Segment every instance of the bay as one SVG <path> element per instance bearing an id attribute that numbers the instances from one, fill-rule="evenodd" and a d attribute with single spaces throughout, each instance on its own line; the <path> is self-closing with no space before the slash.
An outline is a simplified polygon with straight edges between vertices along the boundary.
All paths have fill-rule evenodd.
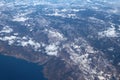
<path id="1" fill-rule="evenodd" d="M 32 63 L 26 61 L 11 57 L 7 56 L 0 55 L 0 80 L 48 80 L 44 78 L 43 73 L 42 71 L 43 67 L 36 64 Z"/>

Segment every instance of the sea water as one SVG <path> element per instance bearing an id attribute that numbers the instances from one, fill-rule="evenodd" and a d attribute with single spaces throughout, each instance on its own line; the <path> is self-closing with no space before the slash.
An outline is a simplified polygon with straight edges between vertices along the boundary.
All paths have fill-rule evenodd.
<path id="1" fill-rule="evenodd" d="M 22 60 L 7 56 L 0 55 L 0 80 L 48 80 L 44 78 L 42 70 L 42 66 L 40 66 L 36 64 L 32 63 Z"/>

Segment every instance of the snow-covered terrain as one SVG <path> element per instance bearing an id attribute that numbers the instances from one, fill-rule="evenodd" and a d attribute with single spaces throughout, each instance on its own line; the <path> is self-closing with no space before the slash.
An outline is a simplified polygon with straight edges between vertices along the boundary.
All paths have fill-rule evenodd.
<path id="1" fill-rule="evenodd" d="M 48 80 L 120 80 L 120 59 L 118 59 L 120 56 L 120 5 L 118 4 L 120 0 L 114 0 L 116 1 L 108 0 L 78 0 L 34 0 L 1 0 L 0 3 L 0 53 L 2 54 L 19 58 L 32 62 L 37 63 L 41 65 L 44 64 L 44 73 Z"/>

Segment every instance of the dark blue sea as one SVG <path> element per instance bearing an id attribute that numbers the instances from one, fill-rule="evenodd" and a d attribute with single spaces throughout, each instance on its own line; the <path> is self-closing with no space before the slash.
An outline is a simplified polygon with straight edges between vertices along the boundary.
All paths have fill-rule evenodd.
<path id="1" fill-rule="evenodd" d="M 11 57 L 0 55 L 0 80 L 48 80 L 44 78 L 42 71 L 42 66 L 38 66 L 37 64 L 32 63 L 22 60 Z"/>

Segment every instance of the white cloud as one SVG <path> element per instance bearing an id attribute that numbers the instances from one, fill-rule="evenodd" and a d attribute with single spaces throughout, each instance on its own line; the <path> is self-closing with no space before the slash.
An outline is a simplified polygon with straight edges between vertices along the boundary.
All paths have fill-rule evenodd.
<path id="1" fill-rule="evenodd" d="M 17 33 L 12 33 L 16 36 L 20 34 Z"/>
<path id="2" fill-rule="evenodd" d="M 45 29 L 45 31 L 48 36 L 49 40 L 47 40 L 51 43 L 58 44 L 62 41 L 66 40 L 66 39 L 63 34 L 56 30 L 52 29 L 51 30 Z"/>
<path id="3" fill-rule="evenodd" d="M 3 28 L 0 32 L 1 33 L 9 33 L 13 32 L 13 29 L 8 26 L 7 26 L 3 27 Z"/>
<path id="4" fill-rule="evenodd" d="M 14 36 L 6 36 L 2 38 L 0 38 L 0 39 L 5 41 L 14 40 L 18 37 Z"/>
<path id="5" fill-rule="evenodd" d="M 118 33 L 116 32 L 115 27 L 111 26 L 113 27 L 111 27 L 104 31 L 98 33 L 99 36 L 102 37 L 118 37 Z"/>
<path id="6" fill-rule="evenodd" d="M 63 39 L 63 35 L 60 33 L 56 31 L 49 30 L 48 35 L 48 36 L 53 38 L 57 38 L 61 40 Z"/>
<path id="7" fill-rule="evenodd" d="M 46 50 L 47 55 L 56 56 L 57 56 L 58 50 L 58 46 L 54 45 L 56 44 L 51 44 L 47 46 L 46 46 L 45 50 Z"/>
<path id="8" fill-rule="evenodd" d="M 18 33 L 17 35 L 13 35 L 9 36 L 0 37 L 0 40 L 5 41 L 7 41 L 9 45 L 11 45 L 15 43 L 16 42 L 18 43 L 16 45 L 25 47 L 29 46 L 36 51 L 40 49 L 41 46 L 42 45 L 31 38 L 29 37 L 24 37 L 26 36 L 22 37 L 18 37 Z"/>
<path id="9" fill-rule="evenodd" d="M 2 2 L 0 2 L 0 7 L 4 6 L 5 4 Z"/>
<path id="10" fill-rule="evenodd" d="M 120 31 L 120 25 L 117 26 L 119 26 L 118 30 Z"/>
<path id="11" fill-rule="evenodd" d="M 106 78 L 102 76 L 98 76 L 99 79 L 102 80 L 106 80 Z"/>
<path id="12" fill-rule="evenodd" d="M 47 14 L 45 15 L 52 16 L 57 16 L 66 17 L 64 15 L 57 12 L 51 14 Z"/>
<path id="13" fill-rule="evenodd" d="M 33 47 L 35 51 L 39 49 L 41 46 L 41 44 L 35 41 L 30 38 L 30 39 L 26 37 L 21 38 L 24 39 L 20 41 L 22 42 L 18 43 L 22 45 L 20 46 L 26 47 L 24 46 L 29 46 Z"/>
<path id="14" fill-rule="evenodd" d="M 25 17 L 16 17 L 12 20 L 14 21 L 23 22 L 29 19 Z"/>
<path id="15" fill-rule="evenodd" d="M 89 21 L 91 22 L 91 21 L 95 23 L 104 23 L 104 21 L 95 17 L 94 17 L 90 16 L 92 17 L 88 17 Z"/>
<path id="16" fill-rule="evenodd" d="M 91 0 L 87 0 L 87 2 L 93 2 Z"/>
<path id="17" fill-rule="evenodd" d="M 110 51 L 114 51 L 114 47 L 111 47 L 107 49 Z"/>
<path id="18" fill-rule="evenodd" d="M 119 61 L 118 66 L 120 66 L 120 62 Z"/>
<path id="19" fill-rule="evenodd" d="M 21 12 L 14 16 L 13 17 L 13 21 L 23 22 L 29 19 L 30 18 L 26 17 L 26 15 L 31 13 L 32 11 L 30 9 L 29 11 Z"/>
<path id="20" fill-rule="evenodd" d="M 11 45 L 12 45 L 17 38 L 16 36 L 7 36 L 3 37 L 0 37 L 0 40 L 4 41 L 8 41 L 8 44 Z"/>
<path id="21" fill-rule="evenodd" d="M 87 45 L 85 50 L 87 53 L 91 53 L 95 54 L 97 52 L 93 49 L 94 48 L 89 45 Z"/>
<path id="22" fill-rule="evenodd" d="M 70 57 L 71 60 L 77 64 L 79 64 L 79 68 L 84 71 L 91 71 L 90 68 L 90 64 L 89 66 L 90 62 L 88 58 L 89 54 L 85 54 L 81 55 L 74 53 L 72 53 Z"/>

